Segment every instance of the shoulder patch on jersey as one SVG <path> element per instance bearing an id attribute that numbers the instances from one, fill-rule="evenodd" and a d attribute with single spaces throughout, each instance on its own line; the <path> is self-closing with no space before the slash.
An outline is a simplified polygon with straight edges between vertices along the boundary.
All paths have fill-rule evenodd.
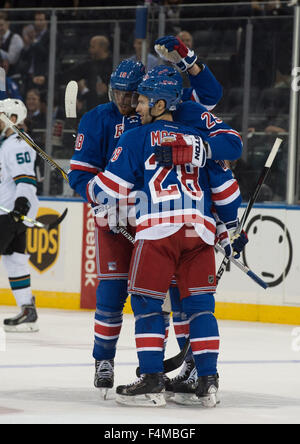
<path id="1" fill-rule="evenodd" d="M 122 151 L 122 147 L 117 147 L 114 151 L 112 156 L 111 158 L 111 162 L 115 162 L 119 157 Z"/>

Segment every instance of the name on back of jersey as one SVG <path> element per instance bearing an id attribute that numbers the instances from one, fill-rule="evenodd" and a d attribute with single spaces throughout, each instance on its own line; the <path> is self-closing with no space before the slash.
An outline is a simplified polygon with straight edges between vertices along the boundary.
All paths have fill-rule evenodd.
<path id="1" fill-rule="evenodd" d="M 151 131 L 150 135 L 151 143 L 151 147 L 159 145 L 160 146 L 163 139 L 167 137 L 175 136 L 177 134 L 182 134 L 182 133 L 170 131 L 171 132 L 164 130 L 159 130 L 155 131 Z"/>

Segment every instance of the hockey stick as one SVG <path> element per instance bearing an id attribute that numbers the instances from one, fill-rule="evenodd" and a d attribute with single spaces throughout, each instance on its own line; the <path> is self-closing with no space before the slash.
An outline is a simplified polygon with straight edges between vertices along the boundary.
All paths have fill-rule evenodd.
<path id="1" fill-rule="evenodd" d="M 237 234 L 241 233 L 246 221 L 253 206 L 257 198 L 263 184 L 266 178 L 274 160 L 277 154 L 279 148 L 282 142 L 282 139 L 276 138 L 275 142 L 267 159 L 258 180 L 255 190 L 250 198 L 245 211 L 244 212 L 238 227 L 236 231 Z M 219 268 L 216 276 L 217 280 L 217 285 L 221 278 L 228 264 L 230 259 L 225 256 Z M 247 273 L 250 277 L 249 273 Z"/>
<path id="2" fill-rule="evenodd" d="M 66 117 L 69 118 L 76 118 L 77 116 L 76 109 L 76 105 L 78 89 L 78 85 L 76 81 L 71 80 L 67 85 L 65 92 L 65 109 Z"/>
<path id="3" fill-rule="evenodd" d="M 60 173 L 65 180 L 69 183 L 68 177 L 66 172 L 49 156 L 24 132 L 15 126 L 5 114 L 1 113 L 0 115 L 0 119 L 16 133 L 30 146 L 52 167 Z M 119 231 L 131 242 L 134 243 L 134 238 L 129 234 L 125 228 L 119 227 Z"/>
<path id="4" fill-rule="evenodd" d="M 0 91 L 6 91 L 6 73 L 3 67 L 0 67 Z"/>
<path id="5" fill-rule="evenodd" d="M 259 179 L 255 190 L 249 201 L 249 202 L 240 222 L 237 232 L 241 232 L 244 225 L 256 199 L 263 183 L 265 180 L 272 164 L 276 156 L 281 143 L 282 143 L 282 139 L 277 138 L 269 155 Z M 240 262 L 234 258 L 229 258 L 225 256 L 219 269 L 216 277 L 217 279 L 217 285 L 229 261 L 233 263 L 257 283 L 265 289 L 266 289 L 268 285 L 247 267 Z M 166 373 L 174 370 L 180 367 L 183 363 L 185 359 L 190 345 L 190 341 L 188 337 L 182 350 L 174 357 L 164 361 L 164 372 Z M 220 247 L 216 245 L 216 249 L 224 254 L 224 250 Z M 139 377 L 139 366 L 136 371 L 136 372 Z M 219 274 L 222 266 L 224 267 L 220 275 Z"/>
<path id="6" fill-rule="evenodd" d="M 44 224 L 40 222 L 25 215 L 21 215 L 20 218 L 22 221 L 30 223 L 35 226 L 39 228 L 45 228 L 46 230 L 50 230 L 58 226 L 64 219 L 68 211 L 67 207 L 62 214 L 53 222 L 49 224 Z M 11 210 L 9 210 L 2 206 L 0 206 L 0 210 L 7 213 L 11 213 Z"/>
<path id="7" fill-rule="evenodd" d="M 163 361 L 164 373 L 167 373 L 177 369 L 182 365 L 186 357 L 187 353 L 189 349 L 190 343 L 189 336 L 186 341 L 182 350 L 178 354 L 173 357 Z M 229 260 L 241 270 L 245 273 L 259 285 L 263 288 L 266 289 L 268 286 L 264 281 L 247 267 L 239 261 L 233 257 L 230 257 Z M 225 256 L 225 251 L 218 245 L 216 245 L 215 248 Z M 136 372 L 137 376 L 140 377 L 140 370 L 137 366 Z"/>
<path id="8" fill-rule="evenodd" d="M 246 274 L 264 289 L 268 288 L 268 284 L 266 283 L 258 276 L 241 262 L 236 259 L 232 256 L 228 258 L 229 257 L 224 257 L 227 258 L 242 271 Z M 215 249 L 225 255 L 225 251 L 224 250 L 220 245 L 216 244 Z"/>
<path id="9" fill-rule="evenodd" d="M 63 178 L 68 182 L 69 182 L 67 174 L 50 156 L 32 140 L 28 134 L 21 130 L 15 125 L 11 121 L 5 114 L 1 113 L 0 115 L 0 119 L 17 134 L 30 146 L 53 168 L 58 171 Z"/>
<path id="10" fill-rule="evenodd" d="M 236 259 L 233 256 L 227 259 L 230 261 L 257 283 L 259 285 L 263 288 L 266 289 L 268 286 L 263 280 L 247 267 L 241 262 Z M 127 232 L 127 230 L 121 227 L 118 227 L 120 233 L 122 233 L 131 243 L 135 243 L 134 237 L 130 235 L 131 234 Z M 225 257 L 226 258 L 224 249 L 216 243 L 215 247 L 218 251 L 222 253 Z"/>

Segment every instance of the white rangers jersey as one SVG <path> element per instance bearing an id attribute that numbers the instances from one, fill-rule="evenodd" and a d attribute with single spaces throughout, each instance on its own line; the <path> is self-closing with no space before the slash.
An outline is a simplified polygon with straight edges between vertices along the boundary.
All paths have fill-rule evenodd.
<path id="1" fill-rule="evenodd" d="M 27 216 L 35 219 L 39 203 L 36 193 L 36 178 L 34 169 L 34 165 L 36 157 L 36 153 L 28 144 L 15 134 L 12 134 L 1 143 L 0 150 L 0 205 L 10 210 L 14 208 L 14 203 L 17 197 L 22 196 L 26 197 L 29 201 L 31 206 Z M 6 214 L 1 211 L 0 209 L 0 214 Z"/>

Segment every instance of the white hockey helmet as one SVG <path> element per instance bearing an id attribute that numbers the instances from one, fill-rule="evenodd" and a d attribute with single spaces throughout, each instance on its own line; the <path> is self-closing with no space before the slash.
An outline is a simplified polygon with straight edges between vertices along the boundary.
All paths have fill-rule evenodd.
<path id="1" fill-rule="evenodd" d="M 0 101 L 0 112 L 2 112 L 7 115 L 8 118 L 11 118 L 12 115 L 15 115 L 17 118 L 15 125 L 17 125 L 23 123 L 27 116 L 27 109 L 25 105 L 21 100 L 17 99 L 8 98 Z"/>

